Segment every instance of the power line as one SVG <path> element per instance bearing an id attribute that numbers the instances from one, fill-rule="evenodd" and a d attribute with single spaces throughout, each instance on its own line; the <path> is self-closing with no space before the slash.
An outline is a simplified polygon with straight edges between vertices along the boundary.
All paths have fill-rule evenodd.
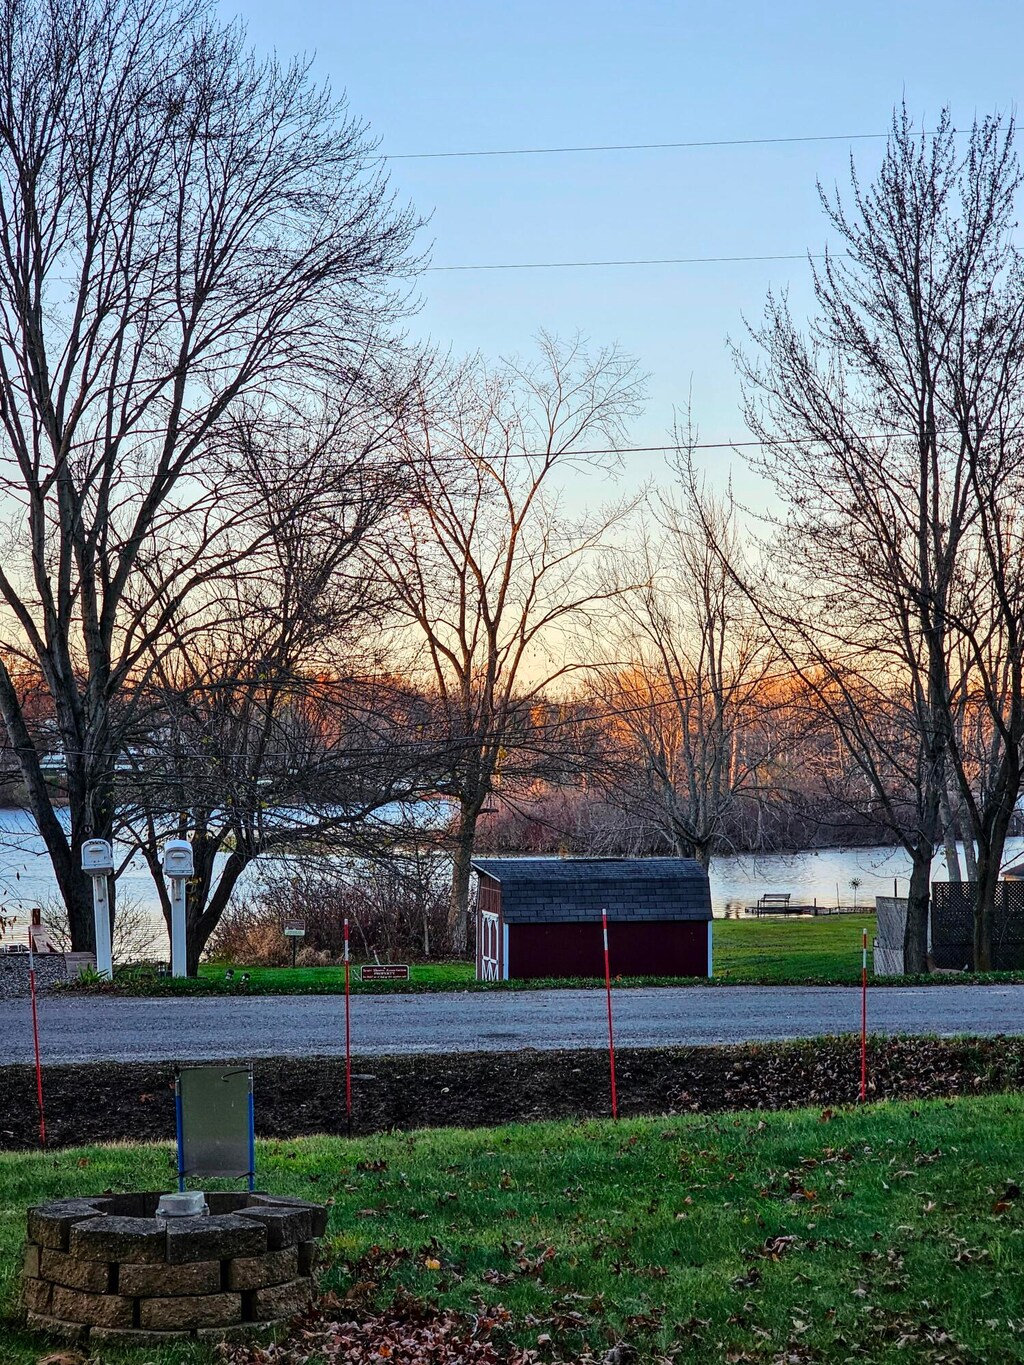
<path id="1" fill-rule="evenodd" d="M 536 270 L 575 268 L 655 266 L 666 265 L 798 261 L 812 259 L 824 259 L 824 253 L 795 253 L 791 254 L 720 256 L 685 258 L 652 258 L 542 262 L 519 262 L 429 266 L 424 268 L 424 273 L 475 271 Z"/>
<path id="2" fill-rule="evenodd" d="M 613 152 L 645 150 L 675 150 L 754 146 L 772 146 L 888 139 L 890 133 L 858 133 L 839 135 L 806 135 L 782 137 L 701 140 L 639 144 L 610 144 L 443 151 L 396 154 L 385 154 L 384 159 L 393 161 L 409 159 L 446 159 Z"/>
<path id="3" fill-rule="evenodd" d="M 687 443 L 656 446 L 591 448 L 580 450 L 569 449 L 550 452 L 509 452 L 501 459 L 544 459 L 556 455 L 567 460 L 581 456 L 638 454 L 643 453 L 673 453 L 685 450 L 707 450 L 774 447 L 787 445 L 828 444 L 832 438 L 824 437 L 805 437 L 756 439 Z M 887 440 L 905 438 L 917 439 L 917 432 L 853 433 L 857 441 Z M 939 435 L 949 434 L 952 429 L 935 433 Z"/>

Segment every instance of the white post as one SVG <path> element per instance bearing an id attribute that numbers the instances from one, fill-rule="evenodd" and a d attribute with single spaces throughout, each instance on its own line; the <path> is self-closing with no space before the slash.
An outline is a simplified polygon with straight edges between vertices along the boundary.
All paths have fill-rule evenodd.
<path id="1" fill-rule="evenodd" d="M 103 839 L 89 839 L 84 842 L 82 848 L 82 868 L 91 879 L 93 888 L 96 970 L 101 979 L 112 980 L 112 952 L 110 916 L 107 879 L 113 871 L 113 854 L 110 842 Z"/>
<path id="2" fill-rule="evenodd" d="M 173 977 L 183 977 L 187 975 L 187 947 L 185 909 L 186 895 L 185 891 L 186 885 L 185 879 L 178 877 L 170 878 L 171 896 L 171 973 Z"/>
<path id="3" fill-rule="evenodd" d="M 93 875 L 91 879 L 93 890 L 96 959 L 96 971 L 98 976 L 106 980 L 112 980 L 112 948 L 107 879 L 105 875 Z"/>
<path id="4" fill-rule="evenodd" d="M 164 845 L 163 870 L 171 885 L 171 971 L 173 977 L 186 977 L 187 971 L 186 883 L 194 874 L 194 863 L 192 847 L 187 840 L 171 839 Z"/>

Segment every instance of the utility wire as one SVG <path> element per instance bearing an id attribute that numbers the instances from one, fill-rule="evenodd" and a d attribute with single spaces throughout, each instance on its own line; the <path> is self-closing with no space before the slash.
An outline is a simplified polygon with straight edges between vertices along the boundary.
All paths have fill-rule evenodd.
<path id="1" fill-rule="evenodd" d="M 858 133 L 842 135 L 807 135 L 784 137 L 701 140 L 639 144 L 610 144 L 443 151 L 396 154 L 385 154 L 384 159 L 393 161 L 411 159 L 446 159 L 612 152 L 646 150 L 671 150 L 755 146 L 769 146 L 877 140 L 889 138 L 889 133 Z"/>
<path id="2" fill-rule="evenodd" d="M 728 263 L 796 261 L 805 261 L 809 259 L 824 259 L 824 253 L 793 253 L 789 254 L 720 256 L 683 258 L 655 258 L 534 262 L 488 263 L 478 264 L 427 266 L 422 273 L 474 271 L 535 270 L 579 268 Z"/>
<path id="3" fill-rule="evenodd" d="M 684 451 L 774 447 L 780 446 L 814 444 L 829 444 L 833 438 L 823 436 L 761 439 L 731 440 L 712 442 L 680 443 L 660 446 L 589 448 L 580 450 L 569 449 L 554 451 L 516 451 L 508 452 L 500 457 L 501 462 L 507 459 L 546 459 L 556 456 L 567 461 L 578 457 L 600 455 L 620 455 L 646 453 L 674 453 Z M 906 438 L 917 439 L 917 432 L 897 432 L 853 433 L 857 441 L 873 441 Z M 950 434 L 954 428 L 935 433 L 939 435 Z M 456 457 L 438 456 L 438 460 Z"/>

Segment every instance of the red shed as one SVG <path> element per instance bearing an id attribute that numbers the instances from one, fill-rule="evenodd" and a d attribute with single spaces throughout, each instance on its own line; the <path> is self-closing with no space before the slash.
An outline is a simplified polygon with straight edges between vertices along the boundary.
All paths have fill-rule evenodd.
<path id="1" fill-rule="evenodd" d="M 695 860 L 675 858 L 628 858 L 482 857 L 472 860 L 479 879 L 476 913 L 476 977 L 481 980 L 604 976 L 601 924 L 602 909 L 608 911 L 611 970 L 615 975 L 709 977 L 712 972 L 712 913 L 708 874 Z"/>

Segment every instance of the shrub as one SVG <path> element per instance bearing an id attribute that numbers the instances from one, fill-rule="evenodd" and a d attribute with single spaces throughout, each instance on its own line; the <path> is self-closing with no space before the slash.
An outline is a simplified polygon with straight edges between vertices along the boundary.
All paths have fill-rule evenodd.
<path id="1" fill-rule="evenodd" d="M 296 859 L 285 869 L 267 872 L 255 889 L 232 901 L 211 937 L 207 952 L 209 960 L 264 965 L 283 965 L 291 961 L 291 945 L 282 932 L 286 920 L 303 919 L 307 928 L 296 959 L 300 965 L 320 965 L 340 961 L 343 955 L 343 924 L 346 916 L 350 923 L 350 944 L 353 957 L 390 959 L 446 956 L 450 947 L 447 926 L 450 862 L 439 854 L 398 854 L 384 861 L 367 862 Z"/>

